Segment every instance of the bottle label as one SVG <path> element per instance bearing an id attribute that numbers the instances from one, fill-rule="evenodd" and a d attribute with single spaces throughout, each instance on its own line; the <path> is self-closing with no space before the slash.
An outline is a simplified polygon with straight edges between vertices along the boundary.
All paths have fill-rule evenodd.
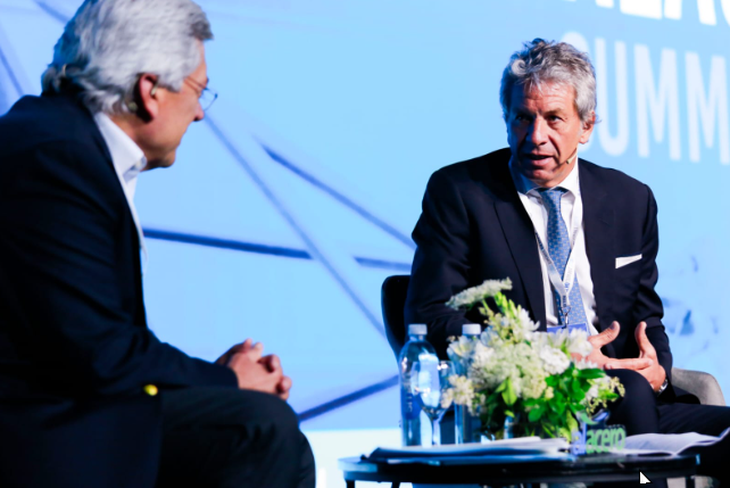
<path id="1" fill-rule="evenodd" d="M 403 400 L 401 403 L 402 417 L 405 420 L 413 420 L 419 418 L 420 412 L 422 407 L 419 396 L 413 394 L 409 389 L 405 389 L 401 392 Z"/>

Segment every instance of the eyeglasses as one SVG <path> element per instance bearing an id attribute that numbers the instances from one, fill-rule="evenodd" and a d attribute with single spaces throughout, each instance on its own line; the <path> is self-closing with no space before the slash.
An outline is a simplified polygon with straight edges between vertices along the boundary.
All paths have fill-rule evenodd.
<path id="1" fill-rule="evenodd" d="M 183 81 L 189 84 L 198 94 L 199 102 L 204 112 L 210 107 L 219 95 L 213 90 L 187 76 Z M 154 96 L 159 86 L 159 79 L 155 78 L 150 94 Z M 136 105 L 133 100 L 127 104 L 134 113 L 137 110 Z"/>
<path id="2" fill-rule="evenodd" d="M 198 99 L 203 111 L 208 110 L 218 96 L 217 92 L 198 82 L 189 77 L 188 77 L 183 80 L 186 82 L 194 89 L 199 92 Z"/>

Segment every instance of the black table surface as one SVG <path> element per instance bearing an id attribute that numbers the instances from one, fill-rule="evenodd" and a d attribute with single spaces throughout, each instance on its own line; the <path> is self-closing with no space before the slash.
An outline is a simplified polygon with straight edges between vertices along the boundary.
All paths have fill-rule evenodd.
<path id="1" fill-rule="evenodd" d="M 619 454 L 602 454 L 582 457 L 567 456 L 561 459 L 535 460 L 528 457 L 506 456 L 501 460 L 491 458 L 481 461 L 477 458 L 443 464 L 407 463 L 389 464 L 382 461 L 372 461 L 361 458 L 343 458 L 338 461 L 346 481 L 366 481 L 444 484 L 452 483 L 500 485 L 524 483 L 559 482 L 633 481 L 639 484 L 640 472 L 650 480 L 677 477 L 689 477 L 696 474 L 697 458 L 693 455 L 630 456 Z"/>

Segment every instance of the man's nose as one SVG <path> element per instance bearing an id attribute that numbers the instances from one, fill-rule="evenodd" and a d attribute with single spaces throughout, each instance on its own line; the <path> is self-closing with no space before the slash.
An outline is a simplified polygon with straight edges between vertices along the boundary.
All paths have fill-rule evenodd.
<path id="1" fill-rule="evenodd" d="M 194 120 L 195 122 L 203 120 L 205 113 L 200 103 L 198 103 L 197 109 Z"/>
<path id="2" fill-rule="evenodd" d="M 530 129 L 528 133 L 528 137 L 531 142 L 536 145 L 540 145 L 547 142 L 547 126 L 546 121 L 540 118 L 536 118 L 531 124 Z"/>

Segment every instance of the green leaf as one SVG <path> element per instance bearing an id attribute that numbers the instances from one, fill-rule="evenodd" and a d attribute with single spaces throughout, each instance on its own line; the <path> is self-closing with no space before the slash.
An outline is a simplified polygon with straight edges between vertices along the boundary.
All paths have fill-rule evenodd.
<path id="1" fill-rule="evenodd" d="M 506 405 L 511 406 L 515 404 L 517 400 L 517 396 L 512 383 L 509 378 L 503 383 L 506 383 L 506 387 L 502 394 L 503 399 Z"/>
<path id="2" fill-rule="evenodd" d="M 540 420 L 544 411 L 545 410 L 541 407 L 537 407 L 531 410 L 530 410 L 528 414 L 528 418 L 529 422 L 536 422 Z"/>
<path id="3" fill-rule="evenodd" d="M 587 379 L 597 379 L 606 375 L 603 370 L 595 368 L 590 368 L 588 369 L 579 370 L 579 377 Z"/>
<path id="4" fill-rule="evenodd" d="M 568 432 L 571 432 L 578 429 L 578 423 L 575 418 L 571 415 L 569 415 L 567 419 L 567 426 Z"/>
<path id="5" fill-rule="evenodd" d="M 584 392 L 588 390 L 590 387 L 588 384 L 583 382 L 576 378 L 574 378 L 571 385 L 572 392 L 577 396 L 584 397 Z"/>

